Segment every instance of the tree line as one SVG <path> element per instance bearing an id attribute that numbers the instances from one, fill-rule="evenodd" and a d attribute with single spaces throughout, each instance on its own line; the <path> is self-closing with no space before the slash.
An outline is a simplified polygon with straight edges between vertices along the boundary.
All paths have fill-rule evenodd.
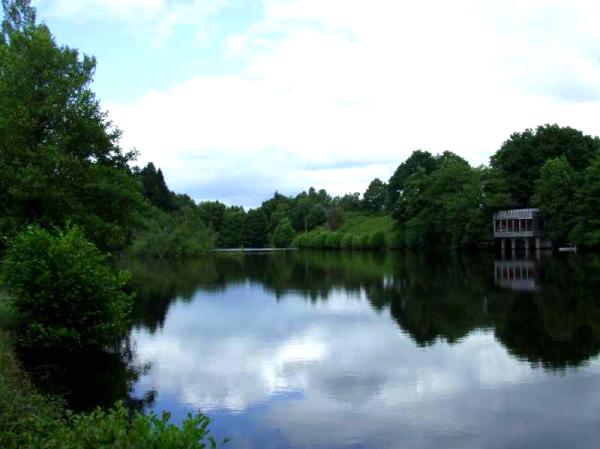
<path id="1" fill-rule="evenodd" d="M 217 247 L 240 247 L 289 246 L 293 242 L 295 246 L 332 249 L 345 248 L 484 247 L 493 243 L 491 228 L 493 214 L 502 209 L 538 207 L 549 225 L 550 237 L 558 244 L 572 242 L 585 247 L 599 247 L 600 240 L 600 139 L 569 127 L 554 125 L 541 126 L 512 134 L 491 158 L 490 165 L 474 167 L 457 154 L 447 152 L 437 155 L 421 150 L 414 151 L 408 159 L 401 163 L 387 182 L 374 178 L 363 194 L 354 193 L 333 197 L 324 190 L 310 189 L 292 197 L 277 193 L 258 208 L 247 211 L 240 207 L 229 207 L 217 201 L 200 203 L 196 206 L 198 221 L 214 232 L 213 241 Z M 387 214 L 393 216 L 396 224 L 393 234 L 382 241 L 377 232 L 357 235 L 338 233 L 346 217 L 358 214 L 366 217 Z M 150 164 L 142 172 L 142 177 L 156 171 Z M 171 194 L 171 204 L 176 204 L 181 196 Z M 161 191 L 169 192 L 160 174 Z M 193 201 L 186 197 L 186 204 L 193 209 Z M 147 193 L 155 206 L 160 204 Z"/>

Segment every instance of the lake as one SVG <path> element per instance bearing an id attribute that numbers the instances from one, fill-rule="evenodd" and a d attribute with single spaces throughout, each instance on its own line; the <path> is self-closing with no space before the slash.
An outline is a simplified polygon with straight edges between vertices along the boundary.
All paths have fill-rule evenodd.
<path id="1" fill-rule="evenodd" d="M 124 261 L 124 265 L 132 272 L 138 296 L 130 338 L 119 353 L 72 360 L 50 374 L 42 370 L 39 358 L 29 356 L 27 364 L 42 385 L 61 390 L 75 409 L 85 409 L 119 399 L 147 412 L 169 410 L 177 423 L 189 412 L 201 410 L 213 420 L 212 428 L 218 437 L 229 436 L 231 449 L 254 448 L 597 448 L 600 433 L 600 255 L 526 253 L 516 257 L 488 254 L 452 254 L 290 251 L 271 253 L 223 253 L 188 262 Z"/>

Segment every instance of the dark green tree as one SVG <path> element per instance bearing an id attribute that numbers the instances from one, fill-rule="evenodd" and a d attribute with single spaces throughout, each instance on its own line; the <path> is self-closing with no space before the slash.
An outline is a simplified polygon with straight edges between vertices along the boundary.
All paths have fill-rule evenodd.
<path id="1" fill-rule="evenodd" d="M 316 205 L 312 206 L 307 217 L 307 226 L 309 230 L 313 229 L 318 226 L 322 225 L 327 222 L 327 210 L 323 206 L 319 204 L 314 204 Z"/>
<path id="2" fill-rule="evenodd" d="M 168 189 L 161 169 L 156 170 L 154 165 L 151 161 L 140 172 L 143 188 L 143 195 L 149 200 L 151 204 L 162 210 L 169 212 L 174 210 L 176 206 L 174 199 L 174 194 Z"/>
<path id="3" fill-rule="evenodd" d="M 417 150 L 412 153 L 410 157 L 398 167 L 388 182 L 388 208 L 393 211 L 394 210 L 401 195 L 404 189 L 406 182 L 411 175 L 417 172 L 420 168 L 424 169 L 425 173 L 431 173 L 436 167 L 436 162 L 432 154 L 426 151 Z"/>
<path id="4" fill-rule="evenodd" d="M 87 236 L 103 248 L 121 248 L 126 244 L 137 221 L 142 199 L 138 182 L 131 174 L 127 164 L 136 157 L 134 153 L 122 151 L 118 144 L 120 132 L 113 127 L 90 88 L 96 65 L 95 59 L 87 56 L 81 57 L 75 49 L 57 46 L 47 26 L 35 24 L 35 13 L 27 0 L 13 1 L 4 0 L 3 4 L 5 15 L 2 40 L 0 44 L 0 217 L 0 233 L 5 239 L 15 234 L 26 223 L 36 223 L 46 226 L 62 226 L 69 222 L 79 224 Z"/>
<path id="5" fill-rule="evenodd" d="M 224 204 L 217 201 L 208 201 L 198 204 L 199 215 L 202 221 L 212 228 L 215 232 L 220 232 L 224 225 L 225 221 L 225 217 L 227 212 L 227 208 Z"/>
<path id="6" fill-rule="evenodd" d="M 267 221 L 265 215 L 261 209 L 252 209 L 246 214 L 243 231 L 242 240 L 244 246 L 252 248 L 261 248 L 267 246 L 268 242 L 267 233 Z"/>
<path id="7" fill-rule="evenodd" d="M 217 243 L 217 247 L 222 248 L 237 248 L 244 246 L 243 235 L 246 218 L 246 213 L 243 208 L 237 207 L 229 207 L 226 211 L 222 225 L 218 235 Z"/>
<path id="8" fill-rule="evenodd" d="M 398 208 L 405 220 L 405 234 L 408 246 L 474 246 L 489 239 L 489 224 L 486 220 L 483 207 L 483 197 L 479 170 L 471 168 L 465 160 L 452 153 L 447 152 L 438 158 L 438 169 L 429 174 L 422 168 L 408 178 Z"/>
<path id="9" fill-rule="evenodd" d="M 363 204 L 365 209 L 370 211 L 379 212 L 383 210 L 386 206 L 388 201 L 388 186 L 378 178 L 375 178 L 369 185 L 363 196 Z"/>
<path id="10" fill-rule="evenodd" d="M 572 238 L 579 244 L 596 248 L 600 247 L 600 157 L 599 155 L 584 172 L 582 186 L 578 193 L 575 208 L 577 212 L 578 222 L 575 229 L 572 234 Z M 571 204 L 572 210 L 574 205 Z"/>
<path id="11" fill-rule="evenodd" d="M 542 166 L 539 179 L 535 185 L 535 194 L 532 199 L 532 203 L 539 208 L 542 215 L 548 222 L 550 238 L 555 242 L 562 243 L 567 241 L 577 222 L 576 199 L 579 188 L 579 177 L 564 156 L 558 158 L 550 159 Z"/>
<path id="12" fill-rule="evenodd" d="M 360 198 L 360 194 L 358 191 L 354 193 L 349 193 L 342 196 L 342 197 L 337 200 L 344 211 L 352 212 L 359 211 L 362 205 Z"/>
<path id="13" fill-rule="evenodd" d="M 274 230 L 271 241 L 273 247 L 280 248 L 286 248 L 290 246 L 295 236 L 295 232 L 288 218 L 283 218 Z"/>
<path id="14" fill-rule="evenodd" d="M 112 343 L 126 332 L 131 302 L 131 297 L 122 291 L 128 279 L 127 273 L 116 274 L 95 246 L 84 238 L 83 233 L 76 227 L 54 235 L 36 226 L 31 226 L 15 238 L 6 255 L 3 268 L 4 282 L 14 299 L 14 305 L 20 318 L 19 341 L 26 346 L 60 348 L 68 350 L 89 346 L 100 347 Z"/>
<path id="15" fill-rule="evenodd" d="M 531 205 L 536 181 L 539 179 L 542 166 L 550 159 L 564 156 L 573 169 L 577 172 L 583 171 L 598 154 L 600 150 L 600 140 L 596 137 L 585 135 L 580 131 L 569 127 L 560 127 L 556 124 L 541 126 L 534 130 L 528 129 L 521 133 L 514 133 L 491 159 L 491 164 L 505 180 L 512 197 L 520 207 L 527 207 Z"/>

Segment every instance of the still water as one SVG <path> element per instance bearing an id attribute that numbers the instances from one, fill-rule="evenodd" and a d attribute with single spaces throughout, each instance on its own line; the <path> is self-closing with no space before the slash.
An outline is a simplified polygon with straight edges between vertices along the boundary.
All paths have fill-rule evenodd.
<path id="1" fill-rule="evenodd" d="M 212 430 L 220 437 L 231 436 L 230 448 L 597 448 L 600 443 L 600 263 L 599 255 L 547 255 L 534 253 L 513 258 L 499 255 L 431 255 L 411 253 L 360 253 L 281 252 L 257 254 L 215 254 L 198 261 L 173 263 L 134 260 L 124 263 L 133 274 L 138 295 L 133 328 L 122 355 L 80 364 L 74 380 L 64 373 L 62 381 L 79 385 L 70 395 L 71 402 L 83 408 L 120 398 L 145 411 L 171 410 L 175 422 L 200 409 L 213 419 Z"/>

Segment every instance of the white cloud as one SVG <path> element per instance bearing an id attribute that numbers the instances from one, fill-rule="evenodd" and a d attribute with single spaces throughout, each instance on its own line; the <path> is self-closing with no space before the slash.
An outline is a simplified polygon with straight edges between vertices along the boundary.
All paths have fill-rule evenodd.
<path id="1" fill-rule="evenodd" d="M 154 92 L 131 104 L 111 105 L 112 118 L 125 130 L 125 143 L 141 150 L 142 161 L 153 160 L 164 169 L 168 180 L 177 190 L 192 190 L 199 200 L 215 181 L 237 183 L 236 172 L 243 172 L 245 181 L 236 185 L 240 191 L 256 188 L 251 184 L 262 183 L 264 196 L 278 188 L 290 193 L 314 184 L 337 193 L 364 189 L 372 177 L 389 178 L 394 167 L 418 147 L 438 152 L 451 149 L 476 164 L 484 163 L 512 132 L 550 122 L 577 127 L 588 133 L 600 134 L 600 52 L 600 35 L 594 19 L 600 17 L 600 5 L 590 1 L 506 2 L 464 0 L 452 1 L 399 2 L 392 0 L 323 1 L 311 0 L 265 0 L 264 17 L 246 32 L 228 36 L 228 56 L 245 62 L 245 70 L 222 77 L 200 76 L 161 92 Z M 302 170 L 307 164 L 331 167 L 349 161 L 365 163 L 363 169 Z M 164 2 L 156 0 L 148 5 L 149 14 L 166 7 Z M 253 196 L 246 205 L 259 203 L 259 197 Z M 123 9 L 140 7 L 135 0 Z M 221 198 L 232 203 L 232 195 Z"/>
<path id="2" fill-rule="evenodd" d="M 163 328 L 153 335 L 141 330 L 134 332 L 137 362 L 152 364 L 135 387 L 138 395 L 150 390 L 158 392 L 155 408 L 167 407 L 175 411 L 200 410 L 217 415 L 216 420 L 227 424 L 227 414 L 241 414 L 256 427 L 238 426 L 242 430 L 234 438 L 235 447 L 257 447 L 252 438 L 263 438 L 273 428 L 284 435 L 290 447 L 345 447 L 364 442 L 380 448 L 416 447 L 548 447 L 532 443 L 550 434 L 558 441 L 569 441 L 565 430 L 575 426 L 580 435 L 597 428 L 598 397 L 588 394 L 598 385 L 600 362 L 597 357 L 568 376 L 537 369 L 512 355 L 497 341 L 492 330 L 474 330 L 456 345 L 438 341 L 425 349 L 417 346 L 393 321 L 388 311 L 379 315 L 372 309 L 363 292 L 352 300 L 345 291 L 330 294 L 327 301 L 314 304 L 289 291 L 280 302 L 263 292 L 260 283 L 229 287 L 219 292 L 198 291 L 190 302 L 171 303 Z M 540 403 L 549 409 L 540 413 Z M 454 444 L 456 437 L 465 439 Z"/>

